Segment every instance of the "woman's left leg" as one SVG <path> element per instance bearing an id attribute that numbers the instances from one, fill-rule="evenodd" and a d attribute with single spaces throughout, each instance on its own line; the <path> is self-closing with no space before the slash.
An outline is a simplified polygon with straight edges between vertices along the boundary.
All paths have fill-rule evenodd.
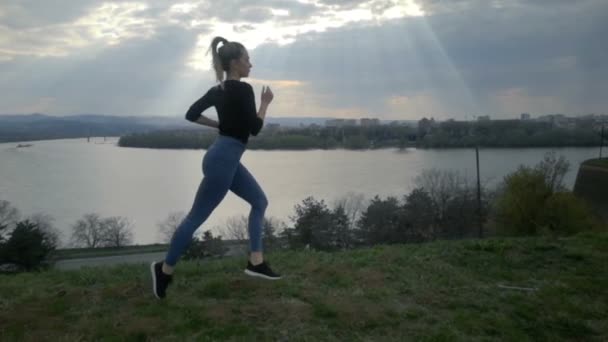
<path id="1" fill-rule="evenodd" d="M 250 249 L 251 253 L 262 253 L 262 231 L 265 211 L 268 205 L 268 201 L 263 191 L 255 179 L 247 169 L 240 162 L 233 178 L 230 190 L 238 196 L 248 202 L 251 206 L 248 221 L 248 228 L 250 244 Z"/>
<path id="2" fill-rule="evenodd" d="M 243 165 L 239 163 L 231 185 L 230 190 L 240 197 L 248 202 L 251 206 L 251 210 L 249 215 L 248 226 L 250 241 L 250 258 L 245 273 L 251 276 L 260 277 L 265 279 L 274 280 L 281 279 L 281 275 L 274 272 L 263 258 L 262 251 L 262 232 L 265 210 L 269 204 L 263 191 L 255 179 Z"/>

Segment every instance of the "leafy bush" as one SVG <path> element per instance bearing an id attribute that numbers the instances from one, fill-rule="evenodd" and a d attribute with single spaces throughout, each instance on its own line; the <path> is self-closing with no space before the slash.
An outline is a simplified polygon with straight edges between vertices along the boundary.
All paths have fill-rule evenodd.
<path id="1" fill-rule="evenodd" d="M 548 234 L 567 235 L 586 230 L 596 227 L 595 219 L 591 210 L 584 202 L 567 191 L 563 183 L 564 176 L 570 167 L 564 157 L 556 158 L 554 153 L 548 153 L 540 163 L 533 168 L 521 166 L 517 171 L 506 176 L 500 190 L 494 206 L 494 218 L 497 224 L 498 233 L 505 235 L 525 235 Z"/>
<path id="2" fill-rule="evenodd" d="M 393 197 L 389 197 L 385 200 L 381 199 L 377 196 L 375 196 L 366 210 L 362 214 L 358 222 L 358 228 L 357 233 L 360 242 L 366 245 L 370 245 L 386 243 L 396 243 L 405 242 L 405 236 L 404 232 L 405 226 L 402 219 L 403 217 L 402 209 L 398 200 Z"/>
<path id="3" fill-rule="evenodd" d="M 184 252 L 183 257 L 184 260 L 188 260 L 199 259 L 207 257 L 223 256 L 226 253 L 227 249 L 224 245 L 223 241 L 221 236 L 214 237 L 210 231 L 205 231 L 202 240 L 195 236 L 192 240 L 186 251 Z"/>
<path id="4" fill-rule="evenodd" d="M 5 263 L 11 263 L 17 265 L 21 270 L 29 271 L 39 269 L 48 266 L 47 260 L 50 253 L 55 250 L 56 246 L 50 238 L 46 236 L 44 232 L 39 229 L 37 225 L 27 220 L 17 223 L 15 228 L 11 233 L 10 238 L 0 246 L 0 264 Z"/>
<path id="5" fill-rule="evenodd" d="M 551 195 L 551 190 L 545 182 L 543 175 L 540 171 L 524 167 L 520 167 L 517 171 L 505 177 L 503 186 L 501 192 L 495 203 L 495 217 L 499 234 L 512 235 L 533 235 L 537 233 L 537 218 L 544 207 L 545 202 Z"/>
<path id="6" fill-rule="evenodd" d="M 559 235 L 569 235 L 583 231 L 590 230 L 596 227 L 596 223 L 592 215 L 590 208 L 581 200 L 571 193 L 567 192 L 557 193 L 550 196 L 546 201 L 537 221 L 540 230 L 544 232 Z"/>
<path id="7" fill-rule="evenodd" d="M 350 224 L 349 218 L 345 215 L 344 207 L 339 206 L 334 210 L 329 209 L 323 200 L 318 201 L 311 197 L 307 197 L 302 203 L 295 206 L 296 214 L 291 219 L 294 223 L 294 227 L 285 229 L 281 235 L 288 241 L 290 248 L 299 248 L 307 246 L 314 249 L 323 250 L 335 250 L 349 248 L 352 244 L 352 232 L 349 228 Z"/>

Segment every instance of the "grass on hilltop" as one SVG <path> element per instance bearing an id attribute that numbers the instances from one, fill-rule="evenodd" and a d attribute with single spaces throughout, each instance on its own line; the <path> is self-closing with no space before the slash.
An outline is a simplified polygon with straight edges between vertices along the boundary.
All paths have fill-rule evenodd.
<path id="1" fill-rule="evenodd" d="M 234 258 L 200 262 L 180 262 L 175 280 L 165 301 L 158 301 L 151 296 L 147 265 L 126 265 L 113 267 L 85 268 L 78 271 L 49 271 L 0 277 L 0 341 L 67 341 L 90 340 L 132 341 L 142 340 L 225 340 L 356 341 L 360 340 L 471 341 L 513 341 L 608 340 L 608 233 L 583 233 L 573 237 L 558 239 L 538 237 L 450 241 L 440 241 L 424 244 L 382 246 L 334 253 L 306 251 L 289 251 L 270 254 L 269 259 L 273 267 L 287 276 L 273 283 L 243 275 L 244 259 Z"/>

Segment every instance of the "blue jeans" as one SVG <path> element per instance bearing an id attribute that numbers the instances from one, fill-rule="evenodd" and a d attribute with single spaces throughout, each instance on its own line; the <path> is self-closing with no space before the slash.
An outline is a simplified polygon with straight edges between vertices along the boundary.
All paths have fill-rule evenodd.
<path id="1" fill-rule="evenodd" d="M 192 208 L 188 214 L 180 224 L 172 237 L 170 246 L 165 259 L 166 264 L 174 266 L 191 241 L 194 233 L 205 221 L 224 198 L 229 190 L 249 203 L 251 207 L 248 222 L 248 229 L 250 241 L 250 252 L 257 252 L 262 250 L 262 229 L 264 214 L 268 204 L 265 194 L 254 178 L 244 166 L 240 163 L 240 159 L 245 150 L 246 145 L 236 138 L 220 135 L 206 152 L 202 164 L 203 178 L 196 194 Z"/>

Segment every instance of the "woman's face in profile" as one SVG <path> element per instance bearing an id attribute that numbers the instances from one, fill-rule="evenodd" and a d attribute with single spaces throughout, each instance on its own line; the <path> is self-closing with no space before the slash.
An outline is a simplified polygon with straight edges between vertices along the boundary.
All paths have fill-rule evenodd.
<path id="1" fill-rule="evenodd" d="M 240 58 L 233 61 L 232 68 L 234 68 L 233 70 L 237 71 L 240 76 L 243 77 L 248 77 L 250 72 L 251 67 L 252 69 L 252 65 L 250 62 L 248 52 L 244 50 Z"/>

